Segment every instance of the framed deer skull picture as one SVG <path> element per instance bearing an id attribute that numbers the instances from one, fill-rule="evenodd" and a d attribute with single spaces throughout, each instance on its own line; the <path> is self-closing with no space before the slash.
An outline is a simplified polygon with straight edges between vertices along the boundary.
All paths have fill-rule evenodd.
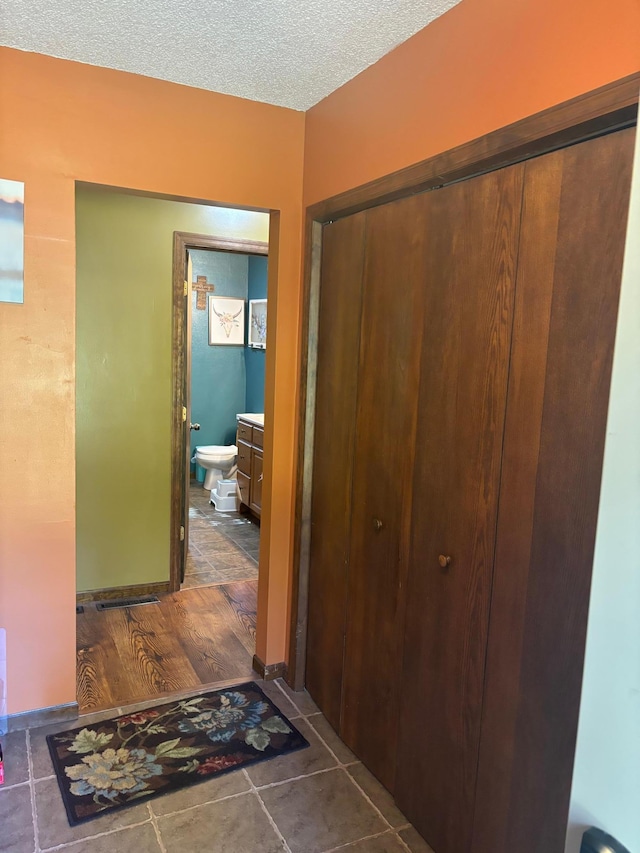
<path id="1" fill-rule="evenodd" d="M 216 297 L 209 295 L 209 345 L 226 345 L 245 346 L 245 300 L 231 297 Z"/>

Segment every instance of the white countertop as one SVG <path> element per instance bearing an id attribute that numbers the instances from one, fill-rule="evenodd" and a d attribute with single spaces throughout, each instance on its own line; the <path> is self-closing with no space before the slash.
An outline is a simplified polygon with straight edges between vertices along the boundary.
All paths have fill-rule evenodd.
<path id="1" fill-rule="evenodd" d="M 263 427 L 264 425 L 264 413 L 242 413 L 237 415 L 237 420 L 241 420 L 246 421 L 255 425 Z"/>

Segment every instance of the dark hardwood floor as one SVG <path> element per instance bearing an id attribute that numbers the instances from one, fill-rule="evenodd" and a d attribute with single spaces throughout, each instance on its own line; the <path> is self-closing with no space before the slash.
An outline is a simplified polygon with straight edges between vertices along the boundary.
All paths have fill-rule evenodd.
<path id="1" fill-rule="evenodd" d="M 77 615 L 77 699 L 81 713 L 113 708 L 207 685 L 254 677 L 252 662 L 255 646 L 257 580 L 253 580 L 184 590 L 162 596 L 160 603 L 98 612 L 93 604 L 85 605 L 84 613 Z"/>

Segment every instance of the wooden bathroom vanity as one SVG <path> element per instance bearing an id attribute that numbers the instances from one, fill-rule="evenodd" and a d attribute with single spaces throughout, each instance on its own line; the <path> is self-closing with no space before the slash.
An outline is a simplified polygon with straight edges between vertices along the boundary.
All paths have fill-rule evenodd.
<path id="1" fill-rule="evenodd" d="M 237 418 L 237 443 L 238 450 L 237 463 L 238 469 L 237 478 L 241 499 L 241 506 L 245 507 L 259 519 L 261 515 L 261 501 L 263 474 L 264 414 L 239 414 Z"/>

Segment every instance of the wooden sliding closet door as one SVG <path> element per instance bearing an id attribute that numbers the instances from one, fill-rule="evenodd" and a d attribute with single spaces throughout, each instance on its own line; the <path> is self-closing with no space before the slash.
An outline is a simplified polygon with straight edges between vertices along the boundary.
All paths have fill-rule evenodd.
<path id="1" fill-rule="evenodd" d="M 366 213 L 361 213 L 324 226 L 318 334 L 318 359 L 316 389 L 316 411 L 312 493 L 306 686 L 334 728 L 339 729 L 342 695 L 342 672 L 347 595 L 352 479 L 360 339 L 362 284 Z"/>
<path id="2" fill-rule="evenodd" d="M 354 457 L 350 555 L 341 737 L 389 789 L 393 791 L 399 697 L 399 677 L 403 638 L 405 546 L 410 520 L 410 498 L 417 409 L 416 403 L 429 246 L 428 195 L 420 195 L 373 209 L 367 212 L 365 263 Z"/>
<path id="3" fill-rule="evenodd" d="M 416 443 L 404 654 L 395 794 L 398 805 L 437 853 L 468 853 L 473 818 L 487 639 L 512 326 L 524 165 L 517 165 L 429 193 L 429 259 L 423 285 L 425 292 L 423 346 L 417 402 L 418 429 Z"/>
<path id="4" fill-rule="evenodd" d="M 582 668 L 612 360 L 628 210 L 635 129 L 629 129 L 568 148 L 527 162 L 514 332 L 495 565 L 473 844 L 472 853 L 534 853 L 564 850 L 582 677 Z"/>

